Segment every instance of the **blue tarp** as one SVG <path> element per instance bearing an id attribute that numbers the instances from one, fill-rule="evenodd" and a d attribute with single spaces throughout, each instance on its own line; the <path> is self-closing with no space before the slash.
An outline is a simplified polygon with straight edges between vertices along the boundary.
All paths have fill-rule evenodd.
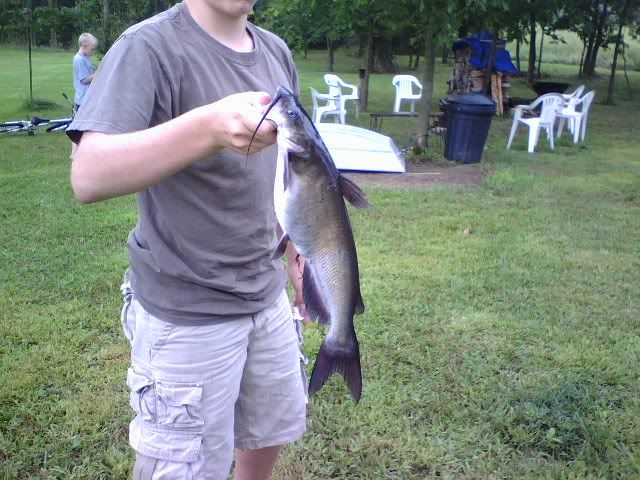
<path id="1" fill-rule="evenodd" d="M 478 69 L 486 69 L 490 54 L 492 35 L 490 32 L 480 32 L 455 42 L 453 46 L 453 51 L 467 47 L 472 48 L 471 64 Z M 495 70 L 504 73 L 515 74 L 520 73 L 512 62 L 509 52 L 503 49 L 496 49 L 495 56 Z M 498 38 L 496 47 L 503 47 L 507 43 L 503 40 Z"/>

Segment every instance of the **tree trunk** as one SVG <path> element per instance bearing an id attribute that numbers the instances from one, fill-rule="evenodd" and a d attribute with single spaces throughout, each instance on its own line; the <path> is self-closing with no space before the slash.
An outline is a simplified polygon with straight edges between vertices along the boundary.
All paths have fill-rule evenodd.
<path id="1" fill-rule="evenodd" d="M 587 41 L 586 51 L 585 53 L 584 60 L 581 71 L 581 77 L 586 77 L 590 63 L 593 50 L 593 43 L 595 40 L 595 32 L 590 35 Z"/>
<path id="2" fill-rule="evenodd" d="M 582 79 L 583 73 L 583 67 L 584 63 L 585 53 L 587 46 L 586 38 L 584 41 L 583 39 L 583 47 L 581 55 L 578 77 Z"/>
<path id="3" fill-rule="evenodd" d="M 529 48 L 528 71 L 528 80 L 529 84 L 532 84 L 534 80 L 535 67 L 536 55 L 536 22 L 535 13 L 532 9 L 530 12 L 530 37 Z"/>
<path id="4" fill-rule="evenodd" d="M 374 48 L 376 55 L 374 68 L 378 71 L 389 73 L 396 73 L 399 69 L 397 63 L 394 58 L 392 48 L 391 42 L 383 37 L 374 37 L 373 41 L 374 43 Z"/>
<path id="5" fill-rule="evenodd" d="M 444 43 L 442 47 L 442 64 L 448 64 L 448 59 L 450 51 L 449 45 L 446 43 Z"/>
<path id="6" fill-rule="evenodd" d="M 413 65 L 413 70 L 417 70 L 419 66 L 420 60 L 420 55 L 418 54 L 416 54 L 414 66 Z"/>
<path id="7" fill-rule="evenodd" d="M 426 33 L 425 50 L 425 62 L 422 95 L 418 108 L 418 116 L 416 126 L 416 144 L 422 148 L 426 148 L 428 144 L 428 131 L 430 111 L 433 94 L 433 84 L 435 67 L 436 53 L 435 35 L 429 29 Z"/>
<path id="8" fill-rule="evenodd" d="M 308 55 L 308 42 L 307 38 L 304 38 L 302 39 L 303 43 L 303 53 L 304 59 L 307 59 Z"/>
<path id="9" fill-rule="evenodd" d="M 30 99 L 29 108 L 32 108 L 33 104 L 33 80 L 32 57 L 32 22 L 33 18 L 32 15 L 33 11 L 32 4 L 32 0 L 26 0 L 27 30 L 28 53 L 29 71 L 29 85 Z"/>
<path id="10" fill-rule="evenodd" d="M 334 70 L 334 42 L 332 41 L 327 37 L 326 41 L 327 45 L 328 55 L 328 61 L 327 68 L 329 72 L 333 72 Z"/>
<path id="11" fill-rule="evenodd" d="M 605 101 L 606 104 L 613 105 L 614 101 L 613 96 L 617 63 L 617 59 L 619 51 L 622 35 L 623 23 L 622 25 L 622 21 L 619 25 L 619 29 L 617 38 L 614 50 L 614 54 L 611 69 L 610 77 L 608 86 L 607 97 Z"/>
<path id="12" fill-rule="evenodd" d="M 622 46 L 621 52 L 620 52 L 623 59 L 623 66 L 624 76 L 626 81 L 629 94 L 629 100 L 632 101 L 633 97 L 631 85 L 628 75 L 627 64 L 625 52 L 626 48 L 624 41 L 623 41 L 621 46 Z"/>
<path id="13" fill-rule="evenodd" d="M 485 73 L 484 86 L 485 93 L 490 99 L 492 96 L 491 82 L 491 78 L 494 69 L 496 48 L 497 40 L 499 31 L 497 25 L 494 25 L 492 33 L 492 40 L 490 50 L 489 58 L 485 69 Z"/>
<path id="14" fill-rule="evenodd" d="M 469 23 L 468 20 L 463 20 L 459 27 L 458 32 L 458 39 L 462 39 L 468 36 L 469 27 Z"/>
<path id="15" fill-rule="evenodd" d="M 518 37 L 516 40 L 516 66 L 519 71 L 521 70 L 520 48 L 520 40 Z"/>
<path id="16" fill-rule="evenodd" d="M 609 13 L 608 8 L 608 4 L 604 3 L 603 9 L 598 25 L 598 29 L 596 35 L 593 51 L 590 60 L 589 69 L 588 67 L 587 74 L 588 78 L 592 78 L 595 74 L 595 70 L 597 62 L 597 57 L 599 49 L 603 42 L 604 29 L 606 22 L 607 17 Z"/>
<path id="17" fill-rule="evenodd" d="M 49 44 L 50 47 L 57 48 L 59 45 L 58 40 L 57 33 L 56 29 L 52 27 L 50 31 L 50 35 Z M 53 9 L 57 9 L 57 0 L 48 0 L 48 6 Z"/>
<path id="18" fill-rule="evenodd" d="M 541 30 L 540 49 L 538 55 L 538 57 L 537 78 L 541 79 L 542 78 L 541 69 L 541 64 L 543 51 L 544 39 L 544 33 L 545 35 L 544 28 Z"/>
<path id="19" fill-rule="evenodd" d="M 360 35 L 358 41 L 358 50 L 357 57 L 359 58 L 363 58 L 365 51 L 367 39 L 367 36 Z"/>
<path id="20" fill-rule="evenodd" d="M 365 52 L 366 50 L 366 58 L 365 71 L 361 89 L 360 102 L 360 110 L 364 112 L 368 111 L 369 76 L 373 69 L 375 57 L 375 46 L 373 40 L 373 26 L 370 22 L 368 31 Z"/>
<path id="21" fill-rule="evenodd" d="M 615 45 L 610 77 L 606 102 L 608 104 L 614 105 L 613 96 L 618 55 L 623 39 L 623 29 L 626 21 L 627 11 L 631 0 L 626 0 L 621 14 L 619 18 L 619 27 Z"/>
<path id="22" fill-rule="evenodd" d="M 586 50 L 585 54 L 584 61 L 581 71 L 581 76 L 586 76 L 590 64 L 593 51 L 597 28 L 599 16 L 599 0 L 594 0 L 594 1 L 589 29 L 585 28 L 586 32 L 585 39 L 586 46 Z"/>
<path id="23" fill-rule="evenodd" d="M 104 42 L 103 46 L 103 50 L 106 51 L 110 48 L 111 44 L 110 37 L 110 15 L 109 0 L 102 0 L 103 4 L 103 13 L 102 17 Z"/>
<path id="24" fill-rule="evenodd" d="M 413 63 L 413 55 L 411 54 L 409 54 L 409 58 L 408 67 L 409 71 L 412 67 Z"/>

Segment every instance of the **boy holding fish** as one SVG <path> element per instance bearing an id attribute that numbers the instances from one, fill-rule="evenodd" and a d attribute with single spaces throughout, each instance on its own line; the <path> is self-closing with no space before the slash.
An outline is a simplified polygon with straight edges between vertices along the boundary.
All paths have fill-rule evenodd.
<path id="1" fill-rule="evenodd" d="M 75 196 L 85 204 L 137 192 L 139 219 L 128 239 L 130 269 L 124 283 L 123 327 L 133 349 L 127 377 L 135 417 L 130 426 L 129 440 L 136 453 L 134 479 L 189 479 L 226 480 L 235 451 L 235 479 L 240 480 L 269 480 L 281 446 L 301 437 L 306 427 L 306 391 L 298 339 L 285 289 L 286 277 L 282 263 L 272 258 L 277 244 L 273 194 L 276 163 L 276 129 L 271 122 L 263 122 L 250 142 L 271 93 L 281 84 L 297 92 L 297 75 L 289 50 L 280 38 L 247 22 L 255 0 L 185 0 L 165 12 L 126 30 L 107 54 L 82 106 L 66 133 L 79 145 L 72 164 L 71 181 Z M 294 259 L 297 253 L 288 247 L 289 269 L 299 303 L 301 299 L 301 276 Z"/>

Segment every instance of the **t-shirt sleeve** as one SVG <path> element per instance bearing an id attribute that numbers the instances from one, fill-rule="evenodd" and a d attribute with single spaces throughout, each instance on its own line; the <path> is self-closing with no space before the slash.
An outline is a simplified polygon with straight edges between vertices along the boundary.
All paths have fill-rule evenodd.
<path id="1" fill-rule="evenodd" d="M 66 132 L 72 141 L 79 142 L 84 131 L 92 131 L 113 134 L 128 133 L 149 128 L 156 107 L 165 102 L 158 102 L 158 96 L 167 91 L 163 86 L 166 81 L 160 63 L 152 49 L 143 37 L 135 33 L 121 36 L 105 56 L 99 68 L 83 103 Z"/>

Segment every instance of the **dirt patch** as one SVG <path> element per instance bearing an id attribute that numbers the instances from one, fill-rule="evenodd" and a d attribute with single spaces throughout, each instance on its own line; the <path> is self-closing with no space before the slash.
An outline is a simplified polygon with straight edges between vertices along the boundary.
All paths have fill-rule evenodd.
<path id="1" fill-rule="evenodd" d="M 407 174 L 394 174 L 351 172 L 346 172 L 346 176 L 360 185 L 391 188 L 428 188 L 434 185 L 445 184 L 450 184 L 466 186 L 477 186 L 483 181 L 483 174 L 480 164 L 445 166 L 429 163 L 407 163 Z"/>

